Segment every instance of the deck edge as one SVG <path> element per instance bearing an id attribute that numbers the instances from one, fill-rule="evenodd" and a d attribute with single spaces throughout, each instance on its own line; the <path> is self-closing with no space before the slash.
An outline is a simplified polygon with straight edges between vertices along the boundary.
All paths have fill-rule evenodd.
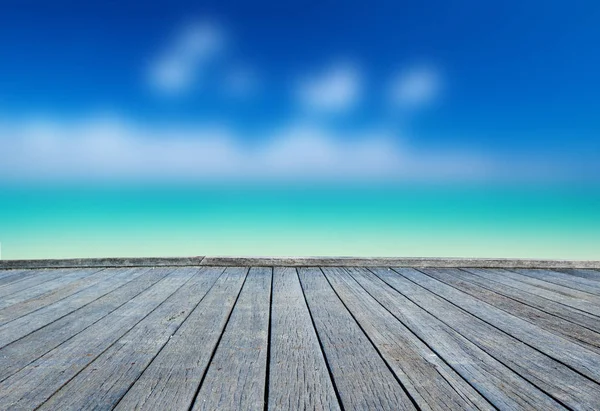
<path id="1" fill-rule="evenodd" d="M 375 258 L 357 257 L 238 257 L 216 256 L 196 256 L 194 257 L 161 257 L 139 258 L 91 258 L 67 259 L 13 260 L 0 260 L 0 269 L 66 268 L 103 267 L 173 266 L 283 266 L 303 267 L 326 266 L 350 266 L 365 267 L 390 266 L 424 268 L 428 267 L 437 268 L 530 268 L 553 269 L 569 268 L 580 269 L 600 269 L 600 261 L 582 260 L 568 260 L 481 258 L 441 258 L 379 257 Z"/>

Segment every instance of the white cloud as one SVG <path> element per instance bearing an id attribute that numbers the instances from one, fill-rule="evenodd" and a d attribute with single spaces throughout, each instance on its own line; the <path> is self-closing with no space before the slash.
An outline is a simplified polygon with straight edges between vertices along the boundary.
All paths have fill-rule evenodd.
<path id="1" fill-rule="evenodd" d="M 187 92 L 198 80 L 206 66 L 215 59 L 223 50 L 225 46 L 225 34 L 223 29 L 214 22 L 205 21 L 190 24 L 182 28 L 161 55 L 151 64 L 149 71 L 149 79 L 150 85 L 160 92 L 171 94 L 179 94 Z"/>
<path id="2" fill-rule="evenodd" d="M 438 97 L 441 89 L 441 77 L 439 72 L 432 67 L 424 66 L 416 66 L 397 74 L 393 79 L 389 87 L 389 95 L 391 103 L 395 106 L 401 109 L 414 109 L 423 107 L 428 105 L 435 101 Z"/>
<path id="3" fill-rule="evenodd" d="M 310 180 L 319 181 L 333 179 L 351 181 L 364 180 L 440 179 L 481 177 L 488 172 L 488 164 L 483 157 L 467 153 L 455 153 L 426 151 L 399 144 L 393 136 L 384 130 L 369 130 L 351 135 L 341 135 L 328 130 L 303 124 L 289 126 L 273 132 L 264 141 L 252 143 L 227 127 L 156 128 L 117 120 L 100 119 L 73 123 L 30 122 L 0 125 L 0 179 L 11 181 L 26 180 L 94 180 L 203 180 L 227 179 L 240 180 Z"/>
<path id="4" fill-rule="evenodd" d="M 356 66 L 348 63 L 338 63 L 328 68 L 319 75 L 301 81 L 297 91 L 297 95 L 302 105 L 311 110 L 335 113 L 346 111 L 355 107 L 358 103 L 361 97 L 362 91 L 362 77 L 360 72 Z"/>

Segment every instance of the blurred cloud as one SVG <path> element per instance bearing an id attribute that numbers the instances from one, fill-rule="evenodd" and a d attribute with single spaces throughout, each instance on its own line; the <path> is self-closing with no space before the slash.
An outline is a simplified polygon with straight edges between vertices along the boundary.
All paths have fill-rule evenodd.
<path id="1" fill-rule="evenodd" d="M 389 89 L 389 94 L 390 102 L 396 107 L 400 109 L 418 109 L 427 106 L 436 100 L 439 96 L 441 90 L 442 82 L 441 75 L 438 70 L 431 66 L 415 66 L 396 74 L 392 79 Z"/>
<path id="2" fill-rule="evenodd" d="M 483 177 L 489 173 L 490 160 L 474 153 L 422 150 L 398 142 L 392 133 L 383 129 L 368 129 L 348 135 L 308 124 L 291 124 L 266 134 L 267 138 L 252 143 L 244 136 L 227 126 L 153 127 L 136 124 L 117 119 L 99 118 L 71 123 L 42 121 L 0 125 L 0 179 L 17 180 L 51 180 L 62 181 L 99 179 L 117 181 L 138 180 L 147 181 L 164 180 L 175 181 L 228 179 L 244 181 L 297 180 L 321 181 L 334 180 L 348 181 L 367 180 L 438 179 Z"/>
<path id="3" fill-rule="evenodd" d="M 180 28 L 171 42 L 150 66 L 148 79 L 151 86 L 161 93 L 170 94 L 180 94 L 186 92 L 195 85 L 207 65 L 215 59 L 225 49 L 226 35 L 222 27 L 211 21 L 197 21 Z"/>
<path id="4" fill-rule="evenodd" d="M 361 97 L 363 89 L 362 76 L 360 71 L 356 65 L 345 62 L 333 64 L 317 75 L 301 80 L 296 91 L 297 96 L 301 104 L 306 108 L 313 111 L 332 113 L 340 113 L 354 108 L 358 103 Z"/>
<path id="5" fill-rule="evenodd" d="M 246 67 L 235 67 L 228 71 L 224 77 L 223 87 L 226 95 L 235 98 L 247 98 L 257 93 L 260 87 L 261 82 L 256 70 L 253 70 Z"/>

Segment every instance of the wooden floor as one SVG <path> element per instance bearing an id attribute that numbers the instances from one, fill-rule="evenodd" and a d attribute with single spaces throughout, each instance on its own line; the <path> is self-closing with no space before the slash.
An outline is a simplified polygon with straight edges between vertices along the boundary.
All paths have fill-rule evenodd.
<path id="1" fill-rule="evenodd" d="M 348 410 L 473 409 L 600 409 L 600 271 L 585 269 L 546 270 L 524 269 L 435 269 L 352 267 L 162 267 L 23 269 L 0 270 L 0 409 L 64 409 L 249 410 L 344 409 Z"/>

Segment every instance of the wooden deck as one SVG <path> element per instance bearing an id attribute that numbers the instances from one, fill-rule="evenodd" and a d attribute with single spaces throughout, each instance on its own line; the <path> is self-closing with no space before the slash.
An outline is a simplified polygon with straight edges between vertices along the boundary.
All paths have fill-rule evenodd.
<path id="1" fill-rule="evenodd" d="M 197 266 L 36 268 L 0 269 L 0 409 L 60 409 L 253 410 L 344 409 L 348 410 L 477 409 L 600 409 L 600 271 L 591 269 L 443 268 L 328 266 L 294 267 Z"/>

